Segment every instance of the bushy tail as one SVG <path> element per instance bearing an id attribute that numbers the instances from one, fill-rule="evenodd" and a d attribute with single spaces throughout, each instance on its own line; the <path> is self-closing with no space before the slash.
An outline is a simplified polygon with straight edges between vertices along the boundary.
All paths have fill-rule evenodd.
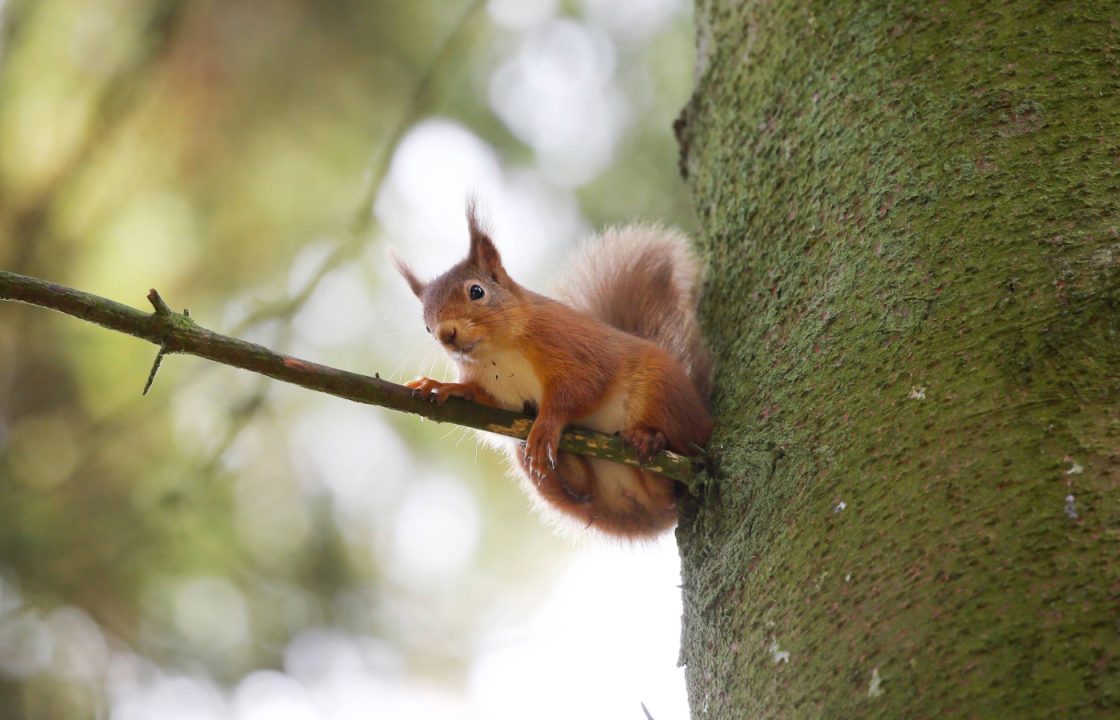
<path id="1" fill-rule="evenodd" d="M 654 225 L 630 225 L 607 229 L 587 244 L 574 260 L 557 291 L 563 301 L 619 329 L 654 342 L 679 360 L 703 398 L 709 397 L 712 369 L 710 355 L 704 343 L 697 317 L 701 277 L 700 266 L 692 250 L 689 238 L 678 230 Z"/>

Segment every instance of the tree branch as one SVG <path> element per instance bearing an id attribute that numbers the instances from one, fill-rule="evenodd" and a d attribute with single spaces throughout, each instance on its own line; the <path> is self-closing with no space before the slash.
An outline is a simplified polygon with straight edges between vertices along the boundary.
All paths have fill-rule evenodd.
<path id="1" fill-rule="evenodd" d="M 531 416 L 451 398 L 443 405 L 437 405 L 413 394 L 411 389 L 381 379 L 337 369 L 275 352 L 263 346 L 219 334 L 198 325 L 186 314 L 173 313 L 154 289 L 147 295 L 156 312 L 147 313 L 102 297 L 68 287 L 0 270 L 0 300 L 18 301 L 55 310 L 92 323 L 145 340 L 161 347 L 149 379 L 149 387 L 159 360 L 166 354 L 181 353 L 193 355 L 357 402 L 374 405 L 525 440 L 532 424 Z M 618 438 L 579 428 L 566 430 L 559 447 L 566 451 L 619 462 L 657 472 L 694 488 L 693 479 L 699 460 L 667 452 L 660 453 L 649 462 L 640 464 L 633 449 L 624 447 Z"/>

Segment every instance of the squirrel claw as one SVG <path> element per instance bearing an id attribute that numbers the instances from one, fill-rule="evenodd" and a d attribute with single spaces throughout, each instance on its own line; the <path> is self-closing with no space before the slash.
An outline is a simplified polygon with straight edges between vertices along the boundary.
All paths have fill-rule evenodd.
<path id="1" fill-rule="evenodd" d="M 524 445 L 522 451 L 525 472 L 534 483 L 538 485 L 545 481 L 551 473 L 555 472 L 557 467 L 555 459 L 555 454 L 551 447 L 546 447 L 543 452 L 529 453 L 529 445 Z"/>

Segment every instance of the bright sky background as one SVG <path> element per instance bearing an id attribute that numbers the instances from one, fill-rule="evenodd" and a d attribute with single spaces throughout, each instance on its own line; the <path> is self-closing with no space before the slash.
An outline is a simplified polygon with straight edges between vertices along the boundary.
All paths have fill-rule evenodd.
<path id="1" fill-rule="evenodd" d="M 476 650 L 469 682 L 457 692 L 409 678 L 395 665 L 391 653 L 372 638 L 360 639 L 339 633 L 312 632 L 296 637 L 285 651 L 284 672 L 258 671 L 243 678 L 230 693 L 222 693 L 204 678 L 165 674 L 134 656 L 108 653 L 96 638 L 96 626 L 79 614 L 68 617 L 60 611 L 45 620 L 46 632 L 81 630 L 77 638 L 55 635 L 56 643 L 77 648 L 77 641 L 90 644 L 79 652 L 109 660 L 114 697 L 113 720 L 354 720 L 372 718 L 474 719 L 643 719 L 642 701 L 657 720 L 688 717 L 682 670 L 676 667 L 679 632 L 679 568 L 674 544 L 669 536 L 662 542 L 637 548 L 596 544 L 576 551 L 526 623 L 507 623 L 494 617 L 491 631 Z M 213 608 L 213 587 L 203 589 Z M 234 627 L 239 618 L 226 619 Z"/>

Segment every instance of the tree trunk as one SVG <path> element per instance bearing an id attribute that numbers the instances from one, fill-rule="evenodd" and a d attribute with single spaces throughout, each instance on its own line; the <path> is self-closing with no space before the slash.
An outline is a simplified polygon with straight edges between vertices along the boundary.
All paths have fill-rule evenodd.
<path id="1" fill-rule="evenodd" d="M 686 507 L 678 534 L 683 560 L 685 615 L 682 650 L 694 717 L 1116 717 L 1120 709 L 1120 56 L 1120 13 L 1115 2 L 877 3 L 699 1 L 698 86 L 678 128 L 684 169 L 694 193 L 710 267 L 705 319 L 718 364 L 716 472 L 700 498 Z"/>

